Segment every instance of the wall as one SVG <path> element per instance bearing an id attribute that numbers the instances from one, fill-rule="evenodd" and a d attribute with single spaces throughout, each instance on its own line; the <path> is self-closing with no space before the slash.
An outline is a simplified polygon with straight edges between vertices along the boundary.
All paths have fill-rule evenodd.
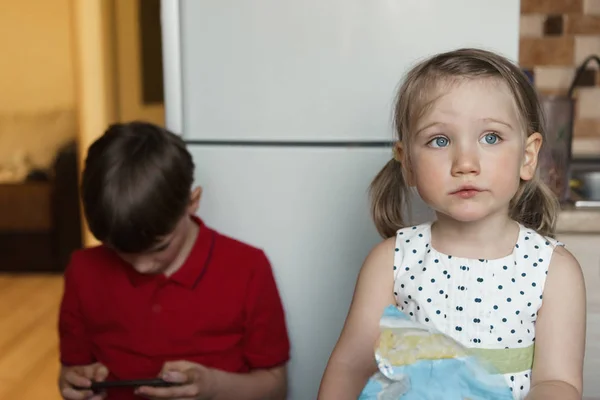
<path id="1" fill-rule="evenodd" d="M 0 59 L 0 85 L 2 92 L 0 99 L 0 112 L 27 112 L 63 108 L 74 108 L 74 86 L 70 4 L 70 0 L 19 0 L 17 1 L 3 1 L 0 16 L 0 45 L 3 55 Z"/>
<path id="2" fill-rule="evenodd" d="M 521 31 L 519 64 L 532 75 L 536 86 L 542 94 L 565 94 L 574 76 L 575 69 L 590 54 L 600 55 L 600 0 L 521 0 Z M 597 64 L 592 63 L 579 82 L 580 87 L 576 92 L 577 102 L 574 129 L 575 140 L 585 144 L 585 146 L 574 145 L 574 152 L 585 151 L 600 154 L 599 142 L 600 144 L 600 76 Z"/>
<path id="3" fill-rule="evenodd" d="M 116 80 L 114 68 L 115 62 L 114 33 L 114 2 L 107 0 L 73 0 L 73 28 L 75 40 L 75 64 L 78 80 L 76 95 L 78 104 L 78 131 L 80 166 L 83 165 L 89 146 L 104 132 L 108 125 L 116 121 L 117 117 L 115 102 L 116 90 L 115 91 Z M 82 229 L 83 242 L 86 247 L 98 244 L 84 221 Z"/>
<path id="4" fill-rule="evenodd" d="M 76 130 L 75 117 L 74 73 L 71 24 L 71 10 L 70 0 L 26 0 L 10 1 L 2 1 L 0 16 L 0 48 L 2 52 L 0 59 L 0 139 L 0 168 L 15 164 L 27 157 L 34 166 L 47 166 L 52 160 L 56 149 L 66 141 L 75 137 Z"/>

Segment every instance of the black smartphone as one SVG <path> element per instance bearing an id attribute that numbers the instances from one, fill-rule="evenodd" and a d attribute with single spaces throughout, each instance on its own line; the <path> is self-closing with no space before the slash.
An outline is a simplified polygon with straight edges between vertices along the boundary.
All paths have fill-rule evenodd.
<path id="1" fill-rule="evenodd" d="M 180 385 L 179 383 L 168 382 L 161 379 L 149 379 L 145 380 L 126 380 L 112 381 L 92 382 L 91 386 L 87 388 L 85 387 L 73 387 L 77 390 L 91 390 L 95 392 L 110 388 L 137 387 L 145 386 L 156 387 L 170 387 Z"/>

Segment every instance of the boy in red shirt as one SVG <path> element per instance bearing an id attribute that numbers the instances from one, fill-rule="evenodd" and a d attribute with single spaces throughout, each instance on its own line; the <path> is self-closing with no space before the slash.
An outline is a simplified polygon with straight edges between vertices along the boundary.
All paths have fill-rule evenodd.
<path id="1" fill-rule="evenodd" d="M 181 138 L 164 129 L 149 123 L 114 124 L 89 149 L 82 180 L 82 196 L 84 211 L 90 230 L 103 245 L 74 252 L 64 277 L 64 292 L 60 310 L 59 325 L 61 358 L 60 389 L 64 399 L 108 399 L 121 400 L 144 398 L 163 399 L 284 399 L 286 395 L 286 364 L 289 359 L 289 341 L 282 304 L 268 259 L 262 251 L 223 235 L 205 225 L 196 215 L 202 189 L 193 187 L 194 163 Z M 157 377 L 178 384 L 170 387 L 113 388 L 97 395 L 88 389 L 92 381 L 146 379 Z"/>

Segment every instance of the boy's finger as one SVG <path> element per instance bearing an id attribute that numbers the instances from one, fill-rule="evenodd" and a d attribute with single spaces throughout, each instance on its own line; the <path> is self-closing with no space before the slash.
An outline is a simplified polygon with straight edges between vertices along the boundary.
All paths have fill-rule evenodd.
<path id="1" fill-rule="evenodd" d="M 87 399 L 94 394 L 92 391 L 88 390 L 78 390 L 71 388 L 64 388 L 61 392 L 62 395 L 65 399 L 70 400 L 83 400 Z"/>
<path id="2" fill-rule="evenodd" d="M 153 387 L 143 386 L 138 388 L 135 392 L 136 394 L 145 396 L 152 399 L 184 399 L 193 398 L 198 395 L 197 388 L 193 385 L 185 385 L 181 386 L 177 386 L 164 388 L 158 387 Z"/>
<path id="3" fill-rule="evenodd" d="M 180 360 L 176 361 L 169 361 L 164 364 L 162 370 L 162 372 L 166 372 L 171 370 L 182 371 L 189 369 L 193 364 L 188 361 L 183 360 Z"/>
<path id="4" fill-rule="evenodd" d="M 70 371 L 66 373 L 64 378 L 67 383 L 72 386 L 84 387 L 88 387 L 92 384 L 91 383 L 90 379 L 80 374 L 73 371 Z"/>
<path id="5" fill-rule="evenodd" d="M 172 370 L 168 371 L 165 371 L 161 376 L 161 378 L 169 382 L 178 383 L 190 383 L 192 382 L 194 377 L 187 373 L 183 371 L 177 371 Z"/>
<path id="6" fill-rule="evenodd" d="M 108 369 L 103 365 L 99 365 L 94 374 L 94 380 L 97 381 L 104 381 L 108 375 Z"/>

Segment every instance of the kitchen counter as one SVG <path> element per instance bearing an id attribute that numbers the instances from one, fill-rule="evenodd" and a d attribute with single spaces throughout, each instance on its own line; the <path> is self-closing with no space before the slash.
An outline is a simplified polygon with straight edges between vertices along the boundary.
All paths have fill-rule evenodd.
<path id="1" fill-rule="evenodd" d="M 557 233 L 579 233 L 600 234 L 600 208 L 577 208 L 566 206 L 561 211 L 557 223 Z"/>

